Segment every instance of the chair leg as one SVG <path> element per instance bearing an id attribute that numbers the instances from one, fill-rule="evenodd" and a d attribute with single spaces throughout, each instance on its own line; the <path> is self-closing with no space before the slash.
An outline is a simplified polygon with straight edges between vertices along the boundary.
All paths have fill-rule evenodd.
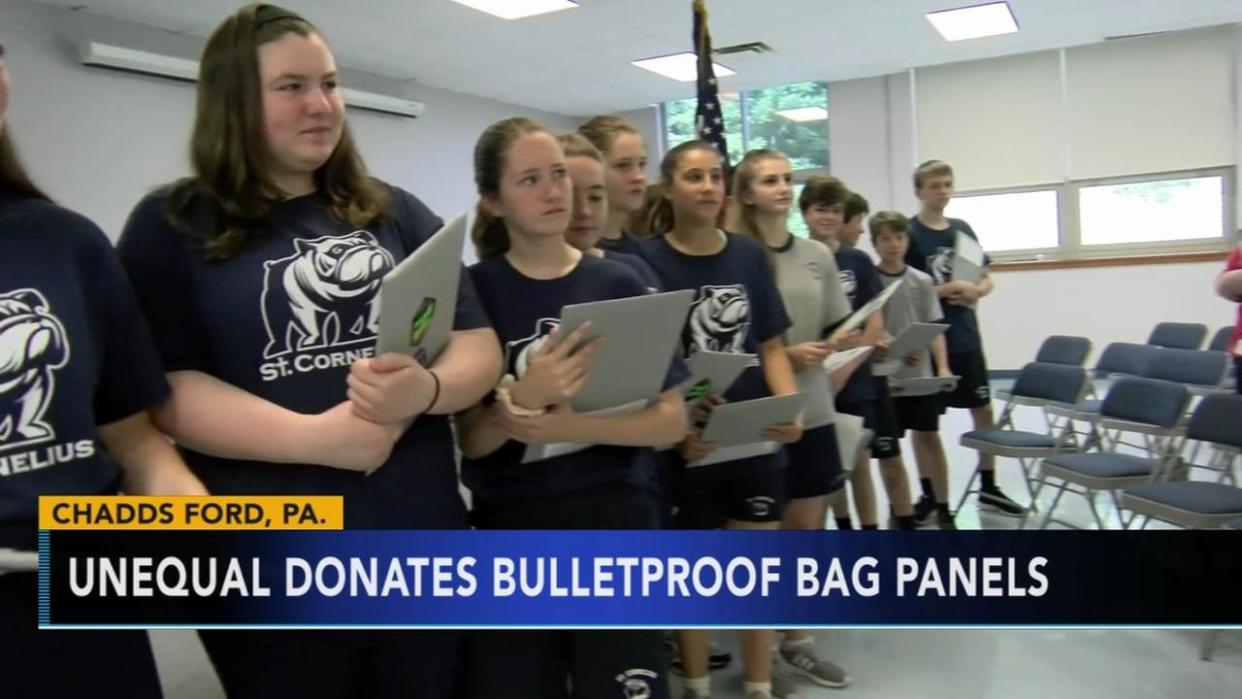
<path id="1" fill-rule="evenodd" d="M 1200 650 L 1200 659 L 1204 661 L 1210 661 L 1216 647 L 1220 632 L 1218 629 L 1211 629 L 1206 631 L 1201 641 Z"/>
<path id="2" fill-rule="evenodd" d="M 1030 504 L 1027 510 L 1037 510 L 1036 501 L 1035 502 L 1036 492 L 1032 486 L 1033 479 L 1031 478 L 1032 467 L 1029 463 L 1030 459 L 1025 459 L 1019 458 L 1018 461 L 1023 471 L 1025 484 L 1030 498 Z"/>
<path id="3" fill-rule="evenodd" d="M 1143 522 L 1140 526 L 1140 530 L 1145 530 L 1151 521 L 1151 516 L 1144 516 Z"/>
<path id="4" fill-rule="evenodd" d="M 1084 493 L 1085 498 L 1100 530 L 1102 531 L 1108 529 L 1100 515 L 1096 506 L 1096 496 L 1098 491 L 1088 489 Z"/>
<path id="5" fill-rule="evenodd" d="M 955 512 L 960 510 L 971 493 L 980 492 L 974 489 L 974 485 L 980 478 L 980 468 L 977 463 L 973 473 L 954 510 Z"/>
<path id="6" fill-rule="evenodd" d="M 1047 529 L 1053 518 L 1054 513 L 1059 502 L 1068 487 L 1069 482 L 1062 482 L 1054 497 L 1040 526 L 1040 530 Z"/>
<path id="7" fill-rule="evenodd" d="M 1123 529 L 1128 529 L 1128 524 L 1124 512 L 1121 507 L 1118 495 L 1118 491 L 1112 490 L 1110 492 L 1119 521 Z"/>

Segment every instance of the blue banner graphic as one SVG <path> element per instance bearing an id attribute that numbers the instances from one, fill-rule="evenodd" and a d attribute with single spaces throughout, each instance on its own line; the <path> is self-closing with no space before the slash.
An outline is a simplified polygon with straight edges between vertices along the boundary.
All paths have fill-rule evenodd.
<path id="1" fill-rule="evenodd" d="M 136 532 L 44 532 L 42 621 L 44 626 L 355 626 L 430 628 L 736 627 L 1122 625 L 1229 626 L 1242 624 L 1236 581 L 1242 579 L 1242 534 L 1227 532 L 941 532 L 472 531 Z"/>

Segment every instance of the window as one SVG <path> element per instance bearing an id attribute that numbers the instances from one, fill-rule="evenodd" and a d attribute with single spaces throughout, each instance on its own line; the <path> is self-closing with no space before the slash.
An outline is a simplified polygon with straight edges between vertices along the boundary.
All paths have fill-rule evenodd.
<path id="1" fill-rule="evenodd" d="M 1219 238 L 1224 233 L 1224 177 L 1211 176 L 1136 182 L 1105 184 L 1083 187 L 1079 191 L 1080 230 L 1083 246 L 1151 243 Z"/>
<path id="2" fill-rule="evenodd" d="M 805 238 L 809 237 L 809 231 L 804 220 L 798 204 L 799 198 L 804 187 L 803 183 L 798 183 L 794 185 L 793 198 L 793 202 L 789 214 L 787 224 L 788 232 L 794 235 Z"/>
<path id="3" fill-rule="evenodd" d="M 770 148 L 779 150 L 789 156 L 794 177 L 794 203 L 789 214 L 788 230 L 795 235 L 807 238 L 808 232 L 796 203 L 806 179 L 815 174 L 827 174 L 829 155 L 827 120 L 827 85 L 820 82 L 804 82 L 737 93 L 720 93 L 731 164 L 735 166 L 749 149 Z M 696 98 L 663 103 L 662 110 L 664 129 L 664 150 L 696 137 L 695 120 Z"/>
<path id="4" fill-rule="evenodd" d="M 963 219 L 969 222 L 979 237 L 981 245 L 989 252 L 1056 248 L 1059 244 L 1059 218 L 1058 193 L 1055 189 L 1024 192 L 1011 192 L 954 197 L 946 209 L 946 216 Z"/>
<path id="5" fill-rule="evenodd" d="M 788 154 L 795 171 L 826 170 L 829 162 L 827 119 L 827 85 L 819 82 L 805 82 L 738 93 L 720 93 L 731 164 L 736 165 L 748 149 L 773 148 Z M 664 125 L 665 149 L 696 137 L 694 118 L 697 100 L 692 98 L 664 103 L 662 110 Z"/>
<path id="6" fill-rule="evenodd" d="M 1234 172 L 1232 168 L 1214 169 L 1084 181 L 1000 191 L 957 193 L 946 210 L 946 215 L 970 221 L 984 248 L 1000 260 L 1028 259 L 1033 254 L 1049 254 L 1061 259 L 1176 251 L 1205 251 L 1228 247 L 1234 227 Z"/>
<path id="7" fill-rule="evenodd" d="M 769 148 L 781 151 L 788 156 L 794 171 L 828 167 L 827 103 L 826 84 L 809 82 L 750 91 L 745 96 L 747 137 L 744 149 Z"/>
<path id="8" fill-rule="evenodd" d="M 695 112 L 697 108 L 697 98 L 663 103 L 663 119 L 665 127 L 665 151 L 678 144 L 696 138 Z M 720 99 L 726 132 L 726 140 L 730 155 L 731 164 L 736 164 L 744 154 L 743 121 L 740 93 L 720 93 Z"/>

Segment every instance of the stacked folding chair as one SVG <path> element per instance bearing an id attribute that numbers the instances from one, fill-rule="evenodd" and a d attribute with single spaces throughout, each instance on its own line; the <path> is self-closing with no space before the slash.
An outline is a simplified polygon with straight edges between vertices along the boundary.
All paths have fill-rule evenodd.
<path id="1" fill-rule="evenodd" d="M 995 429 L 970 431 L 961 436 L 961 445 L 983 453 L 1017 460 L 1022 468 L 1032 507 L 1035 507 L 1035 461 L 1067 451 L 1078 451 L 1080 447 L 1068 419 L 1055 417 L 1046 409 L 1053 406 L 1068 410 L 1073 408 L 1082 398 L 1087 389 L 1088 380 L 1085 370 L 1080 367 L 1053 364 L 1031 363 L 1022 369 Z M 1040 407 L 1047 428 L 1044 432 L 1036 432 L 1015 429 L 1013 421 L 1014 410 L 1019 406 Z M 955 509 L 960 509 L 969 495 L 981 492 L 974 485 L 980 477 L 978 465 L 975 470 Z"/>
<path id="2" fill-rule="evenodd" d="M 1075 524 L 1055 517 L 1057 507 L 1066 491 L 1085 497 L 1098 528 L 1105 529 L 1106 525 L 1096 506 L 1096 495 L 1101 492 L 1108 492 L 1119 513 L 1118 493 L 1121 489 L 1154 481 L 1167 476 L 1173 468 L 1181 449 L 1184 431 L 1179 424 L 1191 397 L 1185 386 L 1171 382 L 1136 378 L 1123 378 L 1111 387 L 1103 402 L 1095 427 L 1100 437 L 1098 451 L 1087 453 L 1062 453 L 1044 459 L 1041 464 L 1041 475 L 1036 494 L 1048 483 L 1058 489 L 1039 528 L 1043 529 L 1054 523 L 1076 528 Z M 1141 455 L 1119 452 L 1121 446 L 1136 446 Z M 1141 444 L 1126 442 L 1122 439 L 1127 434 L 1141 438 Z"/>
<path id="3" fill-rule="evenodd" d="M 1199 349 L 1207 337 L 1208 329 L 1204 324 L 1191 323 L 1163 322 L 1157 324 L 1150 335 L 1146 344 L 1173 349 Z"/>

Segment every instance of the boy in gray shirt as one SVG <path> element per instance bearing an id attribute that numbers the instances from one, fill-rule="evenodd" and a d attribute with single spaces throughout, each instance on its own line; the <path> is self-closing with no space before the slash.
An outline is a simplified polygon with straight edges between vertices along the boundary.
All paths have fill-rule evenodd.
<path id="1" fill-rule="evenodd" d="M 884 307 L 884 324 L 889 333 L 898 337 L 913 323 L 943 322 L 943 314 L 932 278 L 927 274 L 905 264 L 905 256 L 909 246 L 907 218 L 898 211 L 880 211 L 869 219 L 871 239 L 880 259 L 877 269 L 884 288 L 902 280 L 902 285 Z M 948 504 L 948 479 L 947 460 L 939 432 L 939 417 L 944 411 L 943 397 L 939 395 L 896 397 L 894 403 L 902 431 L 910 430 L 923 494 L 915 508 L 915 515 L 920 524 L 925 523 L 934 511 L 941 529 L 956 529 Z M 922 350 L 905 358 L 896 378 L 951 376 L 944 336 L 940 335 L 931 343 L 930 350 Z"/>

